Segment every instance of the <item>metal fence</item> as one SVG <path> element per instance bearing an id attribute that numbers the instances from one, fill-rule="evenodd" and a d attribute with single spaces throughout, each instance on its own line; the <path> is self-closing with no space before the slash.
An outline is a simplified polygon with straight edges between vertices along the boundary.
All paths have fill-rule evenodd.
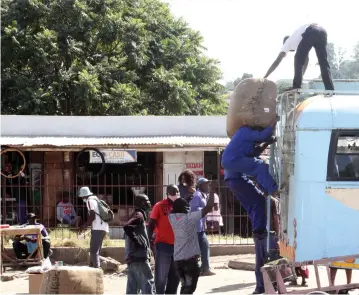
<path id="1" fill-rule="evenodd" d="M 165 183 L 154 174 L 150 175 L 106 174 L 93 178 L 89 175 L 77 175 L 71 185 L 66 187 L 57 185 L 56 181 L 51 181 L 51 175 L 46 175 L 38 170 L 38 175 L 32 178 L 20 177 L 13 179 L 2 177 L 1 223 L 6 224 L 22 224 L 26 222 L 26 215 L 31 212 L 35 213 L 38 217 L 40 222 L 50 231 L 52 240 L 58 240 L 59 244 L 66 241 L 87 239 L 78 229 L 86 222 L 88 214 L 86 206 L 77 195 L 80 187 L 88 186 L 95 195 L 107 202 L 114 212 L 115 218 L 110 224 L 110 237 L 114 240 L 119 240 L 123 238 L 122 226 L 128 220 L 129 216 L 134 208 L 133 204 L 135 194 L 140 192 L 148 195 L 152 205 L 165 197 L 165 188 L 170 183 Z M 246 212 L 225 186 L 221 180 L 218 189 L 220 213 L 212 212 L 207 218 L 207 230 L 211 244 L 252 244 L 251 233 L 251 225 Z M 64 211 L 68 214 L 73 209 L 77 217 L 70 222 L 62 216 Z M 175 175 L 173 179 L 177 179 Z"/>

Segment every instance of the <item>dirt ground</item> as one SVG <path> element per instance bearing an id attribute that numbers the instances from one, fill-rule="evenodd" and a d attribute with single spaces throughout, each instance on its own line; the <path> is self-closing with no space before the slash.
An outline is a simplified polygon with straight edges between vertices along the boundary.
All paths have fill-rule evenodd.
<path id="1" fill-rule="evenodd" d="M 250 294 L 253 292 L 255 284 L 255 277 L 253 271 L 248 271 L 236 270 L 225 268 L 229 260 L 241 258 L 239 256 L 223 256 L 211 258 L 211 265 L 216 275 L 209 277 L 200 277 L 196 293 L 197 294 L 224 294 L 229 295 Z M 1 295 L 5 294 L 28 293 L 28 279 L 26 276 L 6 282 L 0 282 L 0 293 Z M 111 275 L 105 275 L 105 294 L 125 294 L 126 284 L 126 276 L 122 276 L 115 274 Z M 309 287 L 314 288 L 316 284 L 315 280 L 314 269 L 310 266 L 310 277 L 308 281 Z M 339 270 L 337 275 L 336 284 L 345 283 L 345 271 Z M 359 284 L 359 271 L 354 271 L 352 281 L 353 283 L 358 282 Z M 326 278 L 326 271 L 324 267 L 320 271 L 321 277 Z M 359 295 L 359 290 L 350 291 L 350 295 Z M 321 285 L 328 285 L 328 281 L 324 279 Z M 304 287 L 303 294 L 306 294 Z"/>

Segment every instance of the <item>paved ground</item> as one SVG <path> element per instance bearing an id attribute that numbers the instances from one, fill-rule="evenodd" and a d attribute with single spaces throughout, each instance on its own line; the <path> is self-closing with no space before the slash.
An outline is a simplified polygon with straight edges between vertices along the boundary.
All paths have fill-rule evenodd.
<path id="1" fill-rule="evenodd" d="M 213 257 L 211 260 L 212 266 L 217 275 L 209 277 L 200 277 L 196 294 L 209 294 L 244 295 L 251 294 L 254 288 L 255 280 L 253 271 L 245 271 L 229 269 L 225 268 L 229 260 L 238 258 L 238 256 L 223 256 L 219 257 Z M 6 282 L 0 282 L 0 286 L 1 294 L 28 293 L 28 281 L 27 276 Z M 126 286 L 126 276 L 110 275 L 105 275 L 105 294 L 123 294 Z M 315 287 L 315 281 L 314 270 L 310 267 L 310 278 L 308 282 L 310 287 Z M 338 271 L 336 283 L 345 283 L 345 276 L 344 271 Z M 359 271 L 353 273 L 353 282 L 359 282 Z M 359 295 L 359 290 L 351 291 L 351 295 Z M 326 273 L 324 267 L 321 271 L 321 276 L 325 277 Z M 306 294 L 304 289 L 302 294 Z"/>

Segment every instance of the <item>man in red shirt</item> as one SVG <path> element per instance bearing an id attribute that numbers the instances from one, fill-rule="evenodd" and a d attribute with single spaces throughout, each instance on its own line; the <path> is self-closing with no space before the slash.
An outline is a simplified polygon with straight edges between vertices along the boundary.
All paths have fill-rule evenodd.
<path id="1" fill-rule="evenodd" d="M 180 197 L 179 190 L 176 185 L 168 185 L 166 192 L 167 198 L 156 203 L 152 210 L 148 227 L 148 235 L 151 240 L 155 229 L 156 233 L 155 242 L 155 278 L 156 294 L 177 294 L 177 290 L 179 285 L 179 277 L 176 270 L 173 257 L 174 253 L 174 234 L 168 216 L 171 211 L 175 200 Z"/>

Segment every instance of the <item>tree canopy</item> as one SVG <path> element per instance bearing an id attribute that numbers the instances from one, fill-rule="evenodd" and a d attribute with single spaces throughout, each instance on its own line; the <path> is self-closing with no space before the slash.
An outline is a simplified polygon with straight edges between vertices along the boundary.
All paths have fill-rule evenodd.
<path id="1" fill-rule="evenodd" d="M 336 48 L 333 43 L 328 43 L 327 49 L 328 51 L 328 61 L 330 65 L 333 79 L 359 79 L 359 41 L 354 48 L 350 59 L 345 58 L 345 51 L 341 48 Z"/>
<path id="2" fill-rule="evenodd" d="M 3 0 L 1 4 L 1 34 L 2 112 L 6 114 L 63 115 L 198 115 L 225 114 L 226 104 L 223 95 L 223 86 L 218 83 L 221 73 L 216 60 L 206 57 L 200 33 L 191 29 L 184 21 L 173 16 L 167 4 L 157 0 Z"/>

